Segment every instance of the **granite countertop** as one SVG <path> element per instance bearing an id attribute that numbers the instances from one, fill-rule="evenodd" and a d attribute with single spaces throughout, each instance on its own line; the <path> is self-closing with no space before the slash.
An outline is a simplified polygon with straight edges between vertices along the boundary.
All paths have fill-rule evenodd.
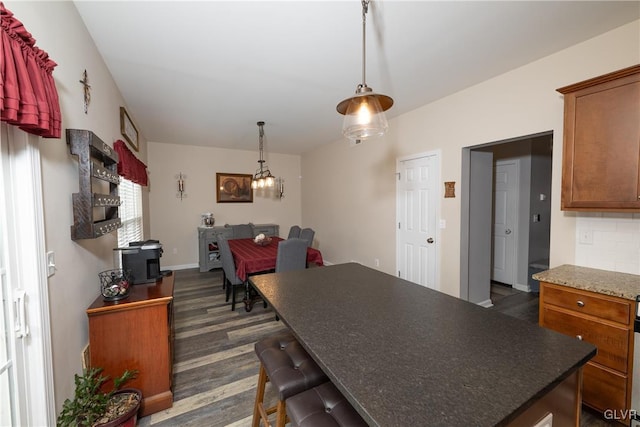
<path id="1" fill-rule="evenodd" d="M 348 263 L 297 271 L 251 276 L 249 280 L 272 307 L 309 353 L 370 426 L 395 426 L 460 425 L 476 427 L 506 425 L 595 355 L 596 349 L 593 345 L 407 281 L 355 263 Z"/>
<path id="2" fill-rule="evenodd" d="M 640 276 L 632 274 L 622 273 L 590 268 L 571 265 L 563 265 L 555 268 L 534 274 L 533 279 L 549 283 L 566 286 L 574 288 L 628 299 L 635 301 L 637 295 L 640 295 Z"/>

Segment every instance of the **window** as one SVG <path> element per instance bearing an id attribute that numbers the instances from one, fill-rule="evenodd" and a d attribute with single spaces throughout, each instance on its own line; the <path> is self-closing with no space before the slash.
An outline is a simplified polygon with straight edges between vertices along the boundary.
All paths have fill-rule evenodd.
<path id="1" fill-rule="evenodd" d="M 122 178 L 118 187 L 121 200 L 121 205 L 119 211 L 119 215 L 121 219 L 122 225 L 118 230 L 118 247 L 124 247 L 128 246 L 129 242 L 141 241 L 143 237 L 142 202 L 142 195 L 141 186 L 126 179 Z"/>

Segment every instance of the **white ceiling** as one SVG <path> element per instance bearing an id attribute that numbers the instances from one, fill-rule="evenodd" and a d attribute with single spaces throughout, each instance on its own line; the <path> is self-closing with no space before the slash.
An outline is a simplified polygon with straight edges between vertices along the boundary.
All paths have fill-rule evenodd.
<path id="1" fill-rule="evenodd" d="M 265 147 L 268 152 L 299 154 L 321 144 L 341 139 L 342 118 L 335 109 L 338 102 L 352 95 L 362 79 L 362 9 L 359 1 L 89 1 L 75 1 L 78 10 L 114 78 L 139 129 L 149 141 L 254 150 L 258 150 L 258 121 L 265 121 Z M 367 17 L 367 54 L 366 83 L 376 91 L 393 97 L 395 104 L 386 114 L 390 118 L 640 18 L 640 1 L 513 1 L 485 2 L 372 0 Z"/>

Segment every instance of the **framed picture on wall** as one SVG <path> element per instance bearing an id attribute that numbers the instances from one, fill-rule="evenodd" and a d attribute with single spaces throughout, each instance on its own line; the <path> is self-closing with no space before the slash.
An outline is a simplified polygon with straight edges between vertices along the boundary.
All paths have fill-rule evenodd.
<path id="1" fill-rule="evenodd" d="M 121 133 L 127 141 L 135 151 L 139 151 L 138 136 L 138 132 L 136 128 L 124 107 L 120 107 L 120 115 L 121 129 Z"/>
<path id="2" fill-rule="evenodd" d="M 216 173 L 216 199 L 218 203 L 253 203 L 253 191 L 251 187 L 252 174 Z"/>

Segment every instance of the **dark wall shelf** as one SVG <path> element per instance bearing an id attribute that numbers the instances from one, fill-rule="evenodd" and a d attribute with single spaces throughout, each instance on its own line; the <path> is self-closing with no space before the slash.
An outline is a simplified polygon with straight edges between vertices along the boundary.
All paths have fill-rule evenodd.
<path id="1" fill-rule="evenodd" d="M 118 194 L 118 186 L 120 182 L 120 177 L 117 172 L 118 154 L 91 131 L 75 129 L 67 129 L 66 135 L 71 154 L 78 156 L 79 172 L 79 192 L 72 195 L 74 223 L 71 227 L 71 236 L 72 240 L 96 238 L 116 230 L 122 225 L 119 215 L 120 198 Z M 99 188 L 98 192 L 94 191 L 95 187 Z"/>

